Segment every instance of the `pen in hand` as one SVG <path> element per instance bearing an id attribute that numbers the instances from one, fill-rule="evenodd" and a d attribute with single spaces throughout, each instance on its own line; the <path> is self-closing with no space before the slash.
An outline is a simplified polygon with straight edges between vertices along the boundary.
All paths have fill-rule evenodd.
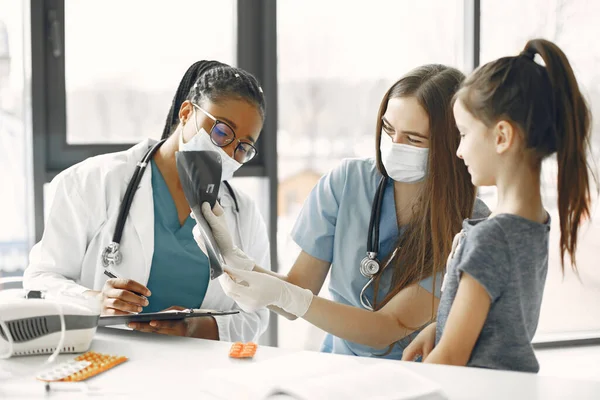
<path id="1" fill-rule="evenodd" d="M 119 277 L 107 269 L 104 269 L 104 273 L 107 277 L 115 279 L 120 279 Z M 126 289 L 127 290 L 136 295 L 146 300 L 147 300 L 147 296 L 137 291 Z M 136 282 L 135 282 L 136 284 L 138 283 Z M 140 285 L 142 284 L 137 284 Z M 149 289 L 148 292 L 149 294 Z"/>

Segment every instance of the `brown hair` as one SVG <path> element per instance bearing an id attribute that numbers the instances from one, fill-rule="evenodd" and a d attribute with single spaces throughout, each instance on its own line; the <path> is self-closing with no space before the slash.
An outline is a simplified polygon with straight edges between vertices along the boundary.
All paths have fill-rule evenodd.
<path id="1" fill-rule="evenodd" d="M 476 192 L 464 163 L 455 155 L 460 139 L 452 111 L 452 99 L 464 78 L 463 74 L 454 68 L 436 64 L 420 66 L 411 71 L 395 83 L 387 92 L 382 100 L 377 119 L 376 136 L 376 154 L 377 168 L 382 175 L 388 176 L 381 160 L 380 145 L 381 141 L 382 119 L 390 99 L 402 97 L 415 97 L 429 116 L 430 139 L 428 171 L 418 202 L 413 209 L 414 215 L 397 243 L 396 254 L 392 260 L 384 260 L 383 265 L 389 261 L 393 269 L 392 285 L 390 290 L 381 303 L 377 304 L 378 285 L 381 274 L 377 277 L 375 291 L 375 309 L 381 308 L 402 289 L 433 275 L 435 288 L 435 276 L 444 266 L 450 251 L 453 237 L 460 229 L 463 219 L 471 216 L 473 210 Z M 434 312 L 432 294 L 432 318 Z"/>
<path id="2" fill-rule="evenodd" d="M 466 80 L 456 96 L 470 113 L 489 127 L 501 120 L 506 120 L 516 125 L 522 133 L 526 147 L 536 165 L 540 166 L 542 159 L 556 152 L 558 164 L 558 202 L 561 236 L 560 242 L 561 268 L 564 274 L 564 260 L 565 252 L 569 254 L 573 270 L 577 271 L 575 256 L 577 245 L 577 233 L 581 222 L 590 217 L 590 188 L 588 172 L 587 153 L 589 145 L 591 114 L 566 56 L 558 46 L 544 39 L 529 40 L 519 56 L 499 58 L 479 68 Z M 535 54 L 540 54 L 545 66 L 534 61 Z"/>

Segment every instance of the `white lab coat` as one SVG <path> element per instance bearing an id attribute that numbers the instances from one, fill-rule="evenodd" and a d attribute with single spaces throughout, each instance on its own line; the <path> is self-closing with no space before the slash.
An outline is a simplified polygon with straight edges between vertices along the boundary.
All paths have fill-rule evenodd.
<path id="1" fill-rule="evenodd" d="M 24 274 L 24 286 L 29 289 L 75 291 L 81 293 L 89 289 L 101 290 L 107 278 L 103 273 L 101 254 L 103 250 L 112 240 L 120 204 L 137 163 L 155 140 L 146 140 L 126 151 L 92 157 L 60 173 L 51 183 L 43 238 L 31 250 L 30 263 Z M 122 262 L 113 269 L 118 276 L 132 279 L 146 285 L 149 277 L 154 247 L 154 214 L 151 178 L 152 168 L 147 168 L 141 180 L 124 227 L 121 245 Z M 220 195 L 229 229 L 237 246 L 263 267 L 270 267 L 269 245 L 266 227 L 257 207 L 248 195 L 235 191 L 240 211 L 237 219 L 233 198 L 222 184 Z M 252 313 L 241 312 L 234 315 L 216 317 L 220 339 L 226 341 L 255 341 L 267 328 L 269 316 L 268 310 L 262 309 Z M 239 309 L 236 303 L 225 295 L 217 279 L 209 283 L 201 308 L 224 310 Z"/>

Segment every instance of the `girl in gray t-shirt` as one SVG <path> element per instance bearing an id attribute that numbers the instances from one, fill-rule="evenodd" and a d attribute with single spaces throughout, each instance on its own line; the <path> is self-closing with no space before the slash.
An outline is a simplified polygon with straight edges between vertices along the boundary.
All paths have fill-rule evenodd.
<path id="1" fill-rule="evenodd" d="M 448 260 L 436 322 L 424 329 L 404 351 L 403 360 L 411 360 L 421 355 L 425 362 L 533 372 L 540 369 L 531 342 L 537 328 L 548 264 L 548 243 L 550 219 L 542 204 L 540 189 L 541 162 L 546 157 L 557 152 L 558 168 L 558 207 L 561 231 L 560 248 L 563 269 L 565 252 L 569 254 L 574 270 L 578 227 L 589 216 L 590 204 L 588 171 L 586 152 L 589 141 L 591 116 L 566 56 L 554 43 L 539 38 L 528 42 L 519 56 L 499 58 L 479 68 L 466 80 L 455 96 L 454 114 L 462 139 L 456 155 L 465 161 L 475 186 L 496 186 L 498 191 L 498 205 L 488 220 L 466 220 L 460 233 L 456 236 Z M 543 59 L 545 67 L 533 60 L 536 54 Z"/>

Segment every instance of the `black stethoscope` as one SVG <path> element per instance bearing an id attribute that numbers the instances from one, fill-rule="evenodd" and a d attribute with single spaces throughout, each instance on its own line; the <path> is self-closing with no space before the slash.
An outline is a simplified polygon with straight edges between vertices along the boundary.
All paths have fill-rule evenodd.
<path id="1" fill-rule="evenodd" d="M 135 193 L 148 164 L 154 155 L 160 147 L 167 139 L 163 139 L 151 147 L 144 155 L 141 160 L 137 163 L 136 168 L 128 185 L 123 199 L 121 203 L 115 229 L 111 243 L 105 247 L 101 255 L 102 266 L 106 269 L 112 266 L 119 265 L 122 261 L 122 255 L 120 251 L 120 244 L 125 223 L 131 207 Z M 225 186 L 232 197 L 235 205 L 236 215 L 239 214 L 239 207 L 237 199 L 233 190 L 229 183 L 224 181 Z"/>
<path id="2" fill-rule="evenodd" d="M 360 294 L 360 299 L 361 303 L 364 308 L 372 311 L 373 307 L 369 300 L 365 297 L 365 291 L 373 282 L 375 278 L 382 270 L 380 262 L 377 258 L 379 251 L 379 240 L 380 220 L 384 194 L 388 182 L 388 178 L 384 176 L 380 180 L 372 205 L 367 242 L 367 255 L 360 263 L 360 273 L 369 280 L 363 287 Z M 384 267 L 385 268 L 394 257 L 398 249 L 396 249 Z"/>

